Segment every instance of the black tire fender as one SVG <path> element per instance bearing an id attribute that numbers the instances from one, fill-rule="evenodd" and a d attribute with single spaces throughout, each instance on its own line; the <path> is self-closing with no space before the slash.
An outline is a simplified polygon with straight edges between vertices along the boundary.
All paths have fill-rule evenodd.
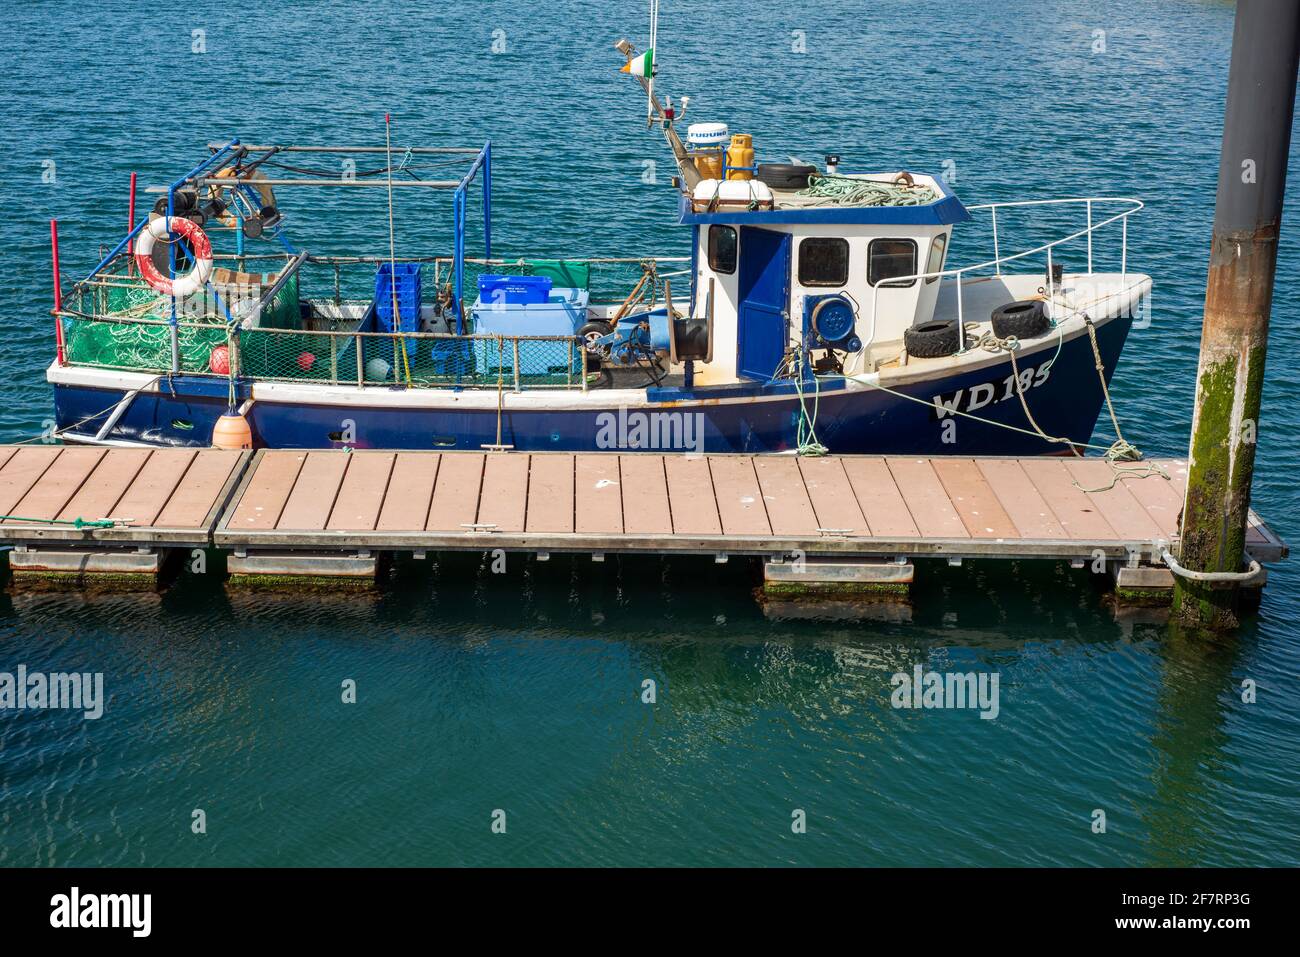
<path id="1" fill-rule="evenodd" d="M 756 178 L 773 189 L 796 190 L 807 188 L 809 184 L 809 177 L 817 172 L 816 167 L 809 165 L 773 163 L 763 163 L 757 165 Z"/>
<path id="2" fill-rule="evenodd" d="M 903 338 L 906 350 L 909 355 L 919 358 L 939 358 L 955 354 L 959 347 L 959 330 L 956 319 L 950 320 L 933 320 L 905 329 Z"/>
<path id="3" fill-rule="evenodd" d="M 992 311 L 991 318 L 993 333 L 999 338 L 1014 337 L 1021 340 L 1032 338 L 1048 330 L 1050 326 L 1042 300 L 1021 300 L 1002 305 Z"/>

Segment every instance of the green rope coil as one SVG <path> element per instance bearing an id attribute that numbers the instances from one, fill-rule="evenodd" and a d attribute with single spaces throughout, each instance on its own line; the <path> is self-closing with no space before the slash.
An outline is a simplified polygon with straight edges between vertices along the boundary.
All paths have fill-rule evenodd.
<path id="1" fill-rule="evenodd" d="M 916 206 L 929 204 L 939 197 L 933 188 L 923 185 L 911 186 L 883 183 L 856 177 L 827 174 L 811 174 L 808 188 L 798 191 L 796 195 L 815 199 L 808 206 L 821 206 L 825 205 L 878 207 L 883 206 Z"/>

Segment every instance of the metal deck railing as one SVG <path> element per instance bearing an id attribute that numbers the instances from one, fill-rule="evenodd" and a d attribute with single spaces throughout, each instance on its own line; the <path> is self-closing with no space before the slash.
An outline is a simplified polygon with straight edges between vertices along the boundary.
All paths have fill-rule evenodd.
<path id="1" fill-rule="evenodd" d="M 994 275 L 1002 275 L 1002 265 L 1046 253 L 1046 282 L 1048 298 L 1052 298 L 1053 252 L 1059 246 L 1087 237 L 1087 273 L 1092 274 L 1094 265 L 1094 233 L 1115 222 L 1121 222 L 1121 241 L 1120 256 L 1121 290 L 1127 286 L 1127 256 L 1128 218 L 1145 207 L 1140 200 L 1124 197 L 1088 197 L 1057 199 L 1002 202 L 969 206 L 970 212 L 989 211 L 993 235 L 994 259 L 958 268 L 916 273 L 912 275 L 892 278 L 872 287 L 871 334 L 863 339 L 868 347 L 874 339 L 880 288 L 934 278 L 955 281 L 960 346 L 965 347 L 965 336 L 962 285 L 963 278 L 974 273 L 992 270 Z M 1001 254 L 998 224 L 998 209 L 1056 207 L 1069 205 L 1083 206 L 1086 214 L 1086 227 L 1053 241 L 1005 256 Z M 1094 222 L 1094 207 L 1099 204 L 1125 204 L 1127 208 L 1098 222 Z"/>

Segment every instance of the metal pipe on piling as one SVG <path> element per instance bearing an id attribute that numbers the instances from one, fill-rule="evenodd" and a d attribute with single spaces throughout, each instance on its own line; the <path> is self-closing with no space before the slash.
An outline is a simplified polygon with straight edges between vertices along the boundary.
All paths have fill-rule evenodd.
<path id="1" fill-rule="evenodd" d="M 1238 572 L 1242 570 L 1275 268 L 1300 55 L 1300 5 L 1290 0 L 1240 0 L 1236 11 L 1200 354 L 1179 559 L 1181 565 L 1195 572 Z M 1237 585 L 1220 586 L 1179 576 L 1175 583 L 1174 614 L 1182 623 L 1216 629 L 1235 628 Z"/>

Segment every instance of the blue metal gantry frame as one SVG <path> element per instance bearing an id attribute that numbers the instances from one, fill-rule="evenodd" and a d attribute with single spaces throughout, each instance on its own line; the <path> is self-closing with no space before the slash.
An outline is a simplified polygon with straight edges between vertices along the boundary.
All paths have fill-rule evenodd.
<path id="1" fill-rule="evenodd" d="M 480 172 L 483 203 L 484 259 L 491 259 L 491 139 L 476 153 L 470 168 L 454 187 L 454 284 L 453 291 L 457 333 L 464 334 L 464 272 L 468 190 Z M 235 138 L 219 147 L 214 146 L 210 156 L 167 187 L 168 217 L 174 215 L 175 193 L 181 188 L 215 166 L 224 164 L 240 147 L 240 140 Z M 86 277 L 83 282 L 91 280 L 121 254 L 150 221 L 147 212 Z M 178 322 L 176 302 L 173 296 L 171 310 L 173 369 L 179 371 L 178 339 L 175 332 Z M 175 278 L 175 244 L 169 247 L 170 275 Z M 276 235 L 289 253 L 295 252 L 287 239 L 277 230 Z M 238 231 L 237 242 L 242 254 L 243 234 Z"/>
<path id="2" fill-rule="evenodd" d="M 490 138 L 479 152 L 470 168 L 454 190 L 454 302 L 456 313 L 456 334 L 464 334 L 464 312 L 463 308 L 466 213 L 468 189 L 476 175 L 482 170 L 484 249 L 484 259 L 491 259 L 491 141 Z"/>

